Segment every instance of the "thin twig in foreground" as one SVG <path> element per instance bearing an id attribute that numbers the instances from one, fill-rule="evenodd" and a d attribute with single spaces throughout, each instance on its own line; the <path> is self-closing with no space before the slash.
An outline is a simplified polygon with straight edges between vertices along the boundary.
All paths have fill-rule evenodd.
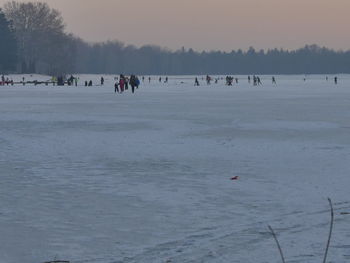
<path id="1" fill-rule="evenodd" d="M 331 209 L 331 219 L 330 230 L 329 234 L 326 248 L 324 258 L 323 263 L 326 263 L 328 252 L 330 244 L 333 228 L 334 220 L 334 211 L 331 199 L 329 197 L 328 199 Z"/>
<path id="2" fill-rule="evenodd" d="M 276 235 L 274 231 L 270 225 L 268 227 L 271 233 L 275 240 L 278 247 L 279 252 L 281 256 L 282 262 L 285 263 L 285 261 L 284 257 L 283 252 L 280 245 Z"/>

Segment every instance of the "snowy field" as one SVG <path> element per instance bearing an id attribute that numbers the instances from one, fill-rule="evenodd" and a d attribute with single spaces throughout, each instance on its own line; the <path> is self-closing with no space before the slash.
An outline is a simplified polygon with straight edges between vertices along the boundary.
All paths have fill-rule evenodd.
<path id="1" fill-rule="evenodd" d="M 330 215 L 327 197 L 332 198 L 335 208 L 335 227 L 329 254 L 329 262 L 341 263 L 350 261 L 350 215 L 343 214 L 350 212 L 350 75 L 339 75 L 339 84 L 335 86 L 331 75 L 327 83 L 324 76 L 302 76 L 276 76 L 277 86 L 272 85 L 270 76 L 262 76 L 263 86 L 255 87 L 248 85 L 247 76 L 239 76 L 239 84 L 228 88 L 220 79 L 219 84 L 207 86 L 200 78 L 201 87 L 194 87 L 194 77 L 169 77 L 169 84 L 146 81 L 136 93 L 114 94 L 113 76 L 105 76 L 106 82 L 104 87 L 63 87 L 22 85 L 0 86 L 0 263 L 37 263 L 57 259 L 80 263 L 146 262 L 157 263 L 209 262 L 266 263 L 281 262 L 277 248 L 267 228 L 270 223 L 277 233 L 288 263 L 322 262 L 329 228 Z M 96 84 L 100 76 L 81 75 L 80 82 L 93 79 Z M 26 80 L 50 79 L 42 76 L 26 76 Z M 229 180 L 238 175 L 240 180 Z M 23 76 L 14 76 L 19 81 Z"/>

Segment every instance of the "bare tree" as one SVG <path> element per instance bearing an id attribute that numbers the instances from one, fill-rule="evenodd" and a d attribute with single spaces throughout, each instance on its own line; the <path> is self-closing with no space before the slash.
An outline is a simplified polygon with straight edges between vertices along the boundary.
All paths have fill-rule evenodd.
<path id="1" fill-rule="evenodd" d="M 59 11 L 50 8 L 47 3 L 37 2 L 23 2 L 9 1 L 4 6 L 4 12 L 7 18 L 12 22 L 18 43 L 18 47 L 19 57 L 22 59 L 21 64 L 21 68 L 22 72 L 28 72 L 35 73 L 38 63 L 46 63 L 45 58 L 52 55 L 51 46 L 63 45 L 65 37 L 65 27 L 62 16 Z M 55 53 L 59 58 L 61 54 Z"/>
<path id="2" fill-rule="evenodd" d="M 16 40 L 12 31 L 11 24 L 7 20 L 1 9 L 0 10 L 0 64 L 0 71 L 1 73 L 5 72 L 12 71 L 15 69 L 17 60 L 17 44 Z"/>

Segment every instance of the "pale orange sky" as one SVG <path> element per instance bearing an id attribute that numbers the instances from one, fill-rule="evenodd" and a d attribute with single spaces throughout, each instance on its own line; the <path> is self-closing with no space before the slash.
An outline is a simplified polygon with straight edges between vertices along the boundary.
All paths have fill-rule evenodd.
<path id="1" fill-rule="evenodd" d="M 253 45 L 256 49 L 265 48 L 285 48 L 292 49 L 301 47 L 307 44 L 317 44 L 337 49 L 350 49 L 350 35 L 348 31 L 350 24 L 350 0 L 44 0 L 51 6 L 60 10 L 67 24 L 67 30 L 89 41 L 117 40 L 134 45 L 154 44 L 173 49 L 178 49 L 183 46 L 197 50 L 223 50 L 228 51 L 239 48 L 246 49 Z M 0 0 L 0 6 L 7 1 Z"/>

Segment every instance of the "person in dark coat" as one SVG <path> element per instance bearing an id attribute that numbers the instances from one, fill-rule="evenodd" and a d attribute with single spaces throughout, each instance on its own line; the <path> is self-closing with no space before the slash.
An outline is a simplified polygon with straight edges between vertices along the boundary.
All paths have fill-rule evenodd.
<path id="1" fill-rule="evenodd" d="M 135 87 L 138 86 L 137 83 L 136 77 L 135 75 L 131 75 L 130 78 L 130 85 L 132 89 L 132 93 L 136 92 L 135 91 Z"/>
<path id="2" fill-rule="evenodd" d="M 138 89 L 140 85 L 140 81 L 138 77 L 136 75 L 136 88 Z"/>
<path id="3" fill-rule="evenodd" d="M 195 79 L 195 86 L 200 86 L 197 76 Z"/>
<path id="4" fill-rule="evenodd" d="M 129 86 L 129 79 L 126 77 L 124 77 L 124 86 L 125 90 L 128 90 Z"/>
<path id="5" fill-rule="evenodd" d="M 118 92 L 119 94 L 119 86 L 118 88 L 119 84 L 117 81 L 114 86 L 115 88 L 115 93 Z"/>

